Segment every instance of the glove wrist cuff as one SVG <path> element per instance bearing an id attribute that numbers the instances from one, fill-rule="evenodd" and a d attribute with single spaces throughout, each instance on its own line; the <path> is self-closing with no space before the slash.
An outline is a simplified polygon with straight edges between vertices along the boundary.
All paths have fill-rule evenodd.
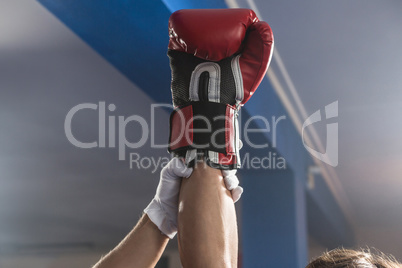
<path id="1" fill-rule="evenodd" d="M 173 111 L 170 117 L 170 131 L 168 151 L 177 155 L 184 156 L 188 150 L 196 150 L 196 152 L 203 152 L 208 164 L 212 167 L 219 168 L 237 168 L 239 164 L 238 153 L 239 150 L 237 141 L 238 137 L 237 117 L 238 113 L 235 107 L 227 104 L 212 102 L 205 102 L 197 101 L 178 108 Z"/>

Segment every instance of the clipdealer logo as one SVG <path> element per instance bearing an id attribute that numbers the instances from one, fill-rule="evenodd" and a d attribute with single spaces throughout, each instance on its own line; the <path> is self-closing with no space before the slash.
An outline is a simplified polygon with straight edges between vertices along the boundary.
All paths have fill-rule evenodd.
<path id="1" fill-rule="evenodd" d="M 306 144 L 304 137 L 305 129 L 309 126 L 322 120 L 321 115 L 321 111 L 317 110 L 311 115 L 307 119 L 303 124 L 302 129 L 302 138 L 303 144 L 305 148 L 310 154 L 323 162 L 334 167 L 338 166 L 338 123 L 330 123 L 326 124 L 326 140 L 325 153 L 321 153 L 315 150 Z M 332 103 L 325 106 L 325 119 L 338 118 L 338 100 Z"/>
<path id="2" fill-rule="evenodd" d="M 148 140 L 149 135 L 151 139 L 151 148 L 162 148 L 167 147 L 167 144 L 160 145 L 156 144 L 154 138 L 153 132 L 155 128 L 154 124 L 155 110 L 156 108 L 161 107 L 173 108 L 172 105 L 162 104 L 151 104 L 151 125 L 142 117 L 138 115 L 132 115 L 128 117 L 111 115 L 110 114 L 106 120 L 107 109 L 109 112 L 114 112 L 117 107 L 113 104 L 109 104 L 107 108 L 105 102 L 99 102 L 99 105 L 91 103 L 85 103 L 74 106 L 67 114 L 65 119 L 64 126 L 66 136 L 70 143 L 79 148 L 87 149 L 92 148 L 114 148 L 118 147 L 119 160 L 126 160 L 126 148 L 137 149 L 145 145 Z M 98 140 L 91 142 L 81 142 L 73 135 L 72 128 L 72 122 L 77 113 L 83 110 L 98 110 Z M 126 128 L 129 123 L 135 123 L 139 124 L 140 128 L 138 132 L 142 134 L 139 140 L 135 142 L 128 141 L 126 135 Z M 108 144 L 106 144 L 106 125 L 108 125 Z M 117 144 L 116 143 L 116 126 L 118 131 Z M 116 116 L 117 118 L 117 127 L 116 124 Z"/>
<path id="3" fill-rule="evenodd" d="M 134 149 L 138 149 L 147 144 L 151 148 L 167 148 L 168 144 L 156 144 L 155 139 L 155 132 L 157 121 L 155 114 L 158 108 L 167 108 L 173 110 L 172 104 L 151 104 L 150 108 L 151 122 L 139 115 L 133 115 L 126 117 L 113 114 L 116 110 L 116 105 L 112 104 L 107 105 L 102 101 L 97 104 L 93 103 L 85 103 L 79 104 L 70 109 L 67 114 L 64 123 L 65 134 L 69 142 L 76 147 L 84 149 L 97 148 L 118 148 L 118 160 L 126 160 L 127 152 L 127 148 Z M 256 115 L 247 119 L 244 125 L 243 129 L 239 129 L 240 137 L 248 147 L 253 149 L 276 148 L 276 138 L 278 125 L 283 121 L 286 120 L 286 116 L 272 117 L 272 121 L 262 116 Z M 98 116 L 98 137 L 90 142 L 84 142 L 79 140 L 74 134 L 72 128 L 72 122 L 84 112 L 97 112 Z M 262 157 L 252 157 L 246 152 L 242 158 L 242 167 L 256 169 L 260 168 L 265 169 L 286 169 L 286 162 L 284 158 L 278 154 L 269 152 Z M 163 167 L 168 161 L 168 157 L 161 158 L 150 156 L 139 155 L 137 151 L 129 152 L 130 169 L 135 168 L 152 169 L 154 173 L 159 167 Z M 135 141 L 129 141 L 126 136 L 126 129 L 129 124 L 136 124 L 137 128 L 136 133 L 140 133 L 140 137 Z M 252 135 L 270 133 L 272 140 L 272 144 L 264 143 L 256 143 Z M 256 122 L 260 121 L 260 127 L 254 127 L 253 121 Z M 207 129 L 193 129 L 194 133 L 198 131 L 202 132 Z M 222 118 L 218 118 L 215 120 L 222 120 Z M 208 123 L 208 119 L 204 122 Z M 241 115 L 239 119 L 241 122 Z"/>

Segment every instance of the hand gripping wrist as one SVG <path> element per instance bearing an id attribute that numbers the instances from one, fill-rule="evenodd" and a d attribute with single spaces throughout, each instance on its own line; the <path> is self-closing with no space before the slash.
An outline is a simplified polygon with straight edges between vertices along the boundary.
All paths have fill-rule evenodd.
<path id="1" fill-rule="evenodd" d="M 160 231 L 172 239 L 175 235 L 177 231 L 178 196 L 180 188 L 181 178 L 188 178 L 194 169 L 186 167 L 181 159 L 177 158 L 173 158 L 162 170 L 160 176 L 160 181 L 155 196 L 149 205 L 144 210 L 144 211 L 155 225 L 160 229 Z"/>
<path id="2" fill-rule="evenodd" d="M 146 213 L 151 220 L 159 229 L 163 233 L 171 239 L 174 237 L 177 232 L 178 199 L 179 195 L 181 180 L 183 178 L 188 178 L 192 173 L 193 169 L 186 167 L 182 159 L 174 158 L 161 170 L 160 179 L 155 196 L 148 206 L 144 209 L 144 213 Z M 235 174 L 236 174 L 236 170 L 229 171 L 222 171 L 222 173 L 226 187 L 232 194 L 233 201 L 237 202 L 242 194 L 243 190 L 239 185 L 239 181 Z"/>

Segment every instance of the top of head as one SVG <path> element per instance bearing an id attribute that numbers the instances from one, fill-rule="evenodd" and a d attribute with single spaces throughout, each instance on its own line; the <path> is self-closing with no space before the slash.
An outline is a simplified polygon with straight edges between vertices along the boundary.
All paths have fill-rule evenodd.
<path id="1" fill-rule="evenodd" d="M 169 33 L 170 39 L 168 48 L 189 53 L 197 57 L 213 61 L 219 61 L 241 51 L 242 43 L 246 35 L 247 29 L 254 23 L 259 22 L 256 14 L 251 9 L 188 9 L 186 10 L 178 10 L 171 15 L 169 21 Z"/>

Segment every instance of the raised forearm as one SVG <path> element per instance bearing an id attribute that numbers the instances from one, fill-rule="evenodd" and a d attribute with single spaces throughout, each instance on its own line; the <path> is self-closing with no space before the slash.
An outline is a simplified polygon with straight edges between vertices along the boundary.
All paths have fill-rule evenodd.
<path id="1" fill-rule="evenodd" d="M 150 220 L 146 214 L 144 214 L 138 223 L 130 233 L 120 243 L 120 244 L 100 260 L 93 268 L 125 268 L 130 267 L 143 268 L 154 267 L 161 256 L 169 240 L 167 236 L 161 233 L 157 226 Z"/>
<path id="2" fill-rule="evenodd" d="M 183 179 L 180 193 L 179 204 L 178 233 L 179 247 L 182 263 L 184 268 L 190 267 L 194 268 L 199 267 L 237 267 L 238 241 L 236 218 L 235 210 L 233 200 L 230 192 L 225 187 L 221 171 L 202 164 L 196 167 L 189 179 Z"/>

